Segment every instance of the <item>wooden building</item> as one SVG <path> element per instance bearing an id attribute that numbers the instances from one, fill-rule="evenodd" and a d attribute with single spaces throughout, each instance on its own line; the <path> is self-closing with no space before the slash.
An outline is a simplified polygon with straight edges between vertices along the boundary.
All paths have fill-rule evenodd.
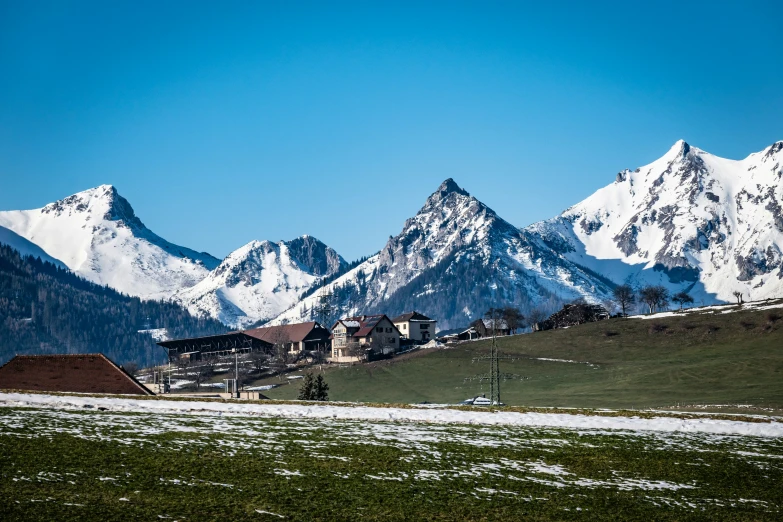
<path id="1" fill-rule="evenodd" d="M 316 321 L 274 326 L 257 328 L 243 331 L 244 334 L 275 345 L 284 344 L 289 352 L 295 354 L 304 351 L 318 351 L 327 352 L 330 348 L 330 333 L 328 329 Z"/>

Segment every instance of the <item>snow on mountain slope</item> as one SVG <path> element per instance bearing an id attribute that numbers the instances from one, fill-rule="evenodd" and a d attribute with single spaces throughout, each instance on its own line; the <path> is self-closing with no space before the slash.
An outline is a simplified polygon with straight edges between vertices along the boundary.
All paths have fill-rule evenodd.
<path id="1" fill-rule="evenodd" d="M 778 142 L 741 160 L 723 159 L 678 141 L 663 157 L 634 171 L 619 172 L 614 183 L 601 189 L 580 203 L 566 210 L 561 216 L 529 226 L 525 231 L 538 236 L 567 259 L 594 270 L 619 283 L 626 281 L 636 284 L 663 284 L 674 291 L 687 290 L 699 301 L 707 303 L 733 300 L 733 291 L 741 291 L 747 300 L 783 296 L 783 151 L 783 142 Z"/>
<path id="2" fill-rule="evenodd" d="M 33 243 L 20 236 L 14 232 L 4 227 L 0 227 L 0 244 L 8 245 L 16 250 L 23 256 L 32 256 L 51 263 L 64 269 L 67 268 L 65 264 L 58 260 L 50 256 L 43 250 Z"/>
<path id="3" fill-rule="evenodd" d="M 334 275 L 346 266 L 345 261 L 332 249 L 313 237 L 303 236 L 288 242 L 253 241 L 231 253 L 203 280 L 194 286 L 178 292 L 173 298 L 189 309 L 192 314 L 210 316 L 232 327 L 241 328 L 256 322 L 272 318 L 298 301 L 300 295 L 317 283 L 323 277 Z"/>
<path id="4" fill-rule="evenodd" d="M 191 286 L 205 277 L 219 262 L 212 256 L 169 243 L 152 232 L 136 217 L 128 201 L 121 197 L 113 186 L 103 185 L 73 195 L 39 209 L 0 212 L 0 224 L 26 239 L 61 261 L 76 273 L 96 283 L 109 286 L 123 293 L 150 299 L 167 298 L 181 288 Z"/>
<path id="5" fill-rule="evenodd" d="M 554 310 L 562 301 L 582 297 L 595 302 L 607 296 L 611 289 L 601 278 L 563 259 L 536 236 L 520 230 L 500 218 L 489 208 L 448 179 L 428 199 L 417 215 L 406 221 L 400 234 L 390 239 L 380 252 L 276 318 L 272 324 L 324 318 L 319 314 L 324 294 L 331 294 L 329 322 L 337 316 L 381 312 L 391 315 L 414 309 L 437 318 L 439 328 L 459 327 L 482 315 L 488 307 L 511 303 L 525 310 L 542 305 Z"/>

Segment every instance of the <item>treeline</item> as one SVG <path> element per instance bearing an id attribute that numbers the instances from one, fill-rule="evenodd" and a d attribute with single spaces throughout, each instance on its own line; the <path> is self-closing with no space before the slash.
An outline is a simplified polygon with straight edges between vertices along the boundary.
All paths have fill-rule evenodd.
<path id="1" fill-rule="evenodd" d="M 23 257 L 14 249 L 6 245 L 0 245 L 0 365 L 17 354 L 86 353 L 101 352 L 120 364 L 134 363 L 142 367 L 165 362 L 165 353 L 150 335 L 138 330 L 166 328 L 169 337 L 187 337 L 225 332 L 227 328 L 215 320 L 194 318 L 181 306 L 169 302 L 145 301 L 119 293 L 110 288 L 92 283 L 64 269 L 32 257 Z"/>
<path id="2" fill-rule="evenodd" d="M 671 295 L 667 289 L 660 285 L 655 285 L 643 286 L 637 290 L 627 284 L 616 286 L 613 290 L 614 302 L 623 316 L 627 316 L 632 306 L 637 303 L 645 306 L 649 313 L 666 310 L 668 309 L 670 301 L 679 305 L 680 309 L 689 304 L 693 304 L 694 300 L 687 292 L 683 291 Z M 741 300 L 741 293 L 738 300 Z"/>

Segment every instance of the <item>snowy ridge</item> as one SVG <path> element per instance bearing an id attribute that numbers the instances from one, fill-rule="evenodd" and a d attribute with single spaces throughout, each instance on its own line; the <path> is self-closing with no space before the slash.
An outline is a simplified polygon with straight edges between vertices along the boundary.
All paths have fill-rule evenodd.
<path id="1" fill-rule="evenodd" d="M 14 232 L 4 227 L 0 227 L 0 244 L 4 244 L 18 251 L 23 256 L 30 256 L 39 258 L 43 261 L 49 262 L 61 268 L 67 268 L 65 264 L 49 255 L 37 245 L 20 236 Z"/>
<path id="2" fill-rule="evenodd" d="M 113 186 L 103 185 L 96 188 L 78 193 L 39 209 L 0 212 L 0 225 L 38 246 L 49 255 L 59 260 L 74 272 L 97 284 L 106 285 L 126 294 L 151 299 L 167 298 L 180 288 L 191 286 L 203 278 L 219 262 L 212 256 L 169 243 L 152 232 L 136 217 L 129 203 L 119 195 Z"/>
<path id="3" fill-rule="evenodd" d="M 703 304 L 733 300 L 733 291 L 741 291 L 747 299 L 762 299 L 783 296 L 783 142 L 778 142 L 742 160 L 729 160 L 707 153 L 680 140 L 661 159 L 632 171 L 619 172 L 614 183 L 599 190 L 558 217 L 530 225 L 524 230 L 536 235 L 567 259 L 602 274 L 618 283 L 661 284 L 673 291 L 686 290 Z"/>
<path id="4" fill-rule="evenodd" d="M 592 301 L 606 298 L 611 290 L 602 280 L 561 257 L 536 236 L 520 230 L 503 220 L 492 210 L 448 179 L 430 196 L 417 214 L 406 221 L 400 234 L 390 239 L 379 253 L 277 317 L 271 324 L 316 319 L 321 295 L 332 294 L 333 316 L 380 312 L 395 314 L 412 309 L 421 309 L 438 318 L 440 328 L 458 327 L 468 323 L 489 307 L 504 303 L 514 303 L 526 309 L 545 301 L 571 300 L 580 296 Z M 485 292 L 477 292 L 474 285 L 480 282 L 486 285 Z"/>
<path id="5" fill-rule="evenodd" d="M 192 287 L 180 291 L 173 297 L 195 315 L 207 315 L 235 328 L 242 328 L 258 321 L 271 319 L 298 301 L 300 295 L 317 283 L 323 277 L 332 275 L 345 267 L 346 263 L 335 251 L 311 236 L 303 236 L 288 242 L 252 241 L 228 255 L 220 264 L 201 281 Z"/>

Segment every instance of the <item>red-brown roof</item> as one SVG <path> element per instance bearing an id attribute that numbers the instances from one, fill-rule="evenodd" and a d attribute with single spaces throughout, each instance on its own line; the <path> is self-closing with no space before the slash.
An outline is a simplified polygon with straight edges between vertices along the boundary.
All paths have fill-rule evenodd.
<path id="1" fill-rule="evenodd" d="M 342 322 L 343 324 L 353 322 L 358 324 L 358 330 L 350 336 L 360 338 L 365 337 L 371 334 L 373 330 L 380 321 L 385 317 L 391 323 L 393 328 L 397 329 L 385 314 L 378 314 L 374 315 L 367 315 L 345 318 L 338 321 L 338 323 Z"/>
<path id="2" fill-rule="evenodd" d="M 324 334 L 328 334 L 328 330 L 322 327 L 319 323 L 313 321 L 300 323 L 257 328 L 243 331 L 244 334 L 273 344 L 277 343 L 300 342 L 304 340 L 311 332 L 315 328 L 323 328 Z"/>
<path id="3" fill-rule="evenodd" d="M 155 395 L 122 369 L 102 354 L 64 354 L 62 355 L 34 355 L 16 356 L 0 368 L 0 389 L 12 389 L 37 391 L 117 394 Z"/>

